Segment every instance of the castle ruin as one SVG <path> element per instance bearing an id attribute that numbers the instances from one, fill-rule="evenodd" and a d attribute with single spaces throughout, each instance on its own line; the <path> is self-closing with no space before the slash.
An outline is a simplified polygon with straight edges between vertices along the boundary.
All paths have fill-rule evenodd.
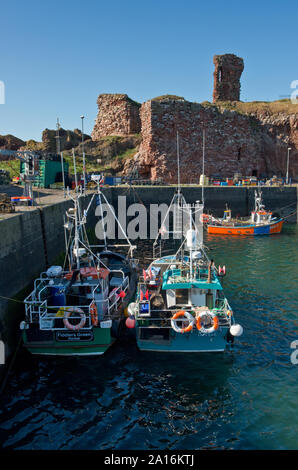
<path id="1" fill-rule="evenodd" d="M 255 176 L 276 174 L 281 175 L 285 174 L 287 148 L 292 147 L 290 174 L 295 175 L 298 170 L 298 163 L 295 157 L 298 150 L 298 130 L 297 113 L 287 110 L 287 115 L 280 111 L 272 113 L 267 106 L 258 106 L 255 110 L 245 107 L 245 103 L 240 103 L 240 80 L 244 65 L 244 60 L 233 54 L 214 55 L 213 61 L 215 66 L 214 79 L 213 102 L 194 103 L 174 95 L 165 95 L 154 98 L 141 105 L 132 100 L 125 94 L 103 94 L 98 97 L 98 114 L 92 134 L 92 140 L 98 140 L 106 136 L 128 136 L 134 133 L 141 133 L 141 143 L 134 158 L 127 161 L 127 167 L 123 170 L 129 173 L 130 165 L 137 168 L 142 178 L 155 180 L 160 178 L 167 182 L 175 182 L 177 178 L 176 135 L 178 130 L 181 150 L 181 183 L 197 182 L 202 170 L 202 130 L 206 128 L 205 174 L 209 176 L 215 175 L 230 176 L 236 173 Z M 227 101 L 232 104 L 225 107 Z"/>
<path id="2" fill-rule="evenodd" d="M 139 112 L 140 104 L 132 100 L 125 94 L 100 94 L 97 100 L 98 112 L 94 128 L 91 135 L 94 141 L 98 140 L 103 137 L 111 135 L 120 136 L 126 136 L 132 134 L 139 133 L 141 130 L 141 125 Z"/>
<path id="3" fill-rule="evenodd" d="M 214 77 L 213 102 L 220 101 L 240 101 L 240 78 L 244 68 L 244 63 L 243 59 L 233 54 L 225 54 L 223 55 L 214 55 L 213 62 L 215 66 Z"/>

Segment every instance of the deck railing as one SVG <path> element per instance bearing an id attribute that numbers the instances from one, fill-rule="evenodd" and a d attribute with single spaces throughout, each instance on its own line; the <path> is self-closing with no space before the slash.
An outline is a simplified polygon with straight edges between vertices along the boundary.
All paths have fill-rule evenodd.
<path id="1" fill-rule="evenodd" d="M 122 299 L 119 294 L 122 290 L 125 294 L 129 287 L 129 279 L 127 275 L 123 280 L 120 286 L 114 288 L 106 299 L 98 300 L 95 297 L 95 292 L 98 286 L 98 284 L 94 287 L 91 299 L 89 305 L 48 305 L 47 299 L 41 300 L 36 300 L 36 295 L 35 290 L 24 300 L 26 316 L 30 323 L 39 323 L 40 329 L 43 330 L 56 330 L 67 329 L 63 321 L 66 313 L 72 310 L 71 320 L 81 320 L 81 313 L 85 314 L 86 324 L 80 329 L 85 330 L 89 330 L 92 328 L 91 311 L 95 304 L 96 308 L 97 306 L 99 323 L 102 322 L 106 322 L 111 320 L 111 314 L 118 309 Z M 41 290 L 41 291 L 48 286 L 46 285 Z"/>
<path id="2" fill-rule="evenodd" d="M 146 315 L 142 316 L 142 314 L 138 313 L 136 315 L 138 326 L 138 328 L 171 328 L 171 319 L 174 314 L 180 310 L 184 310 L 185 312 L 192 313 L 194 312 L 194 307 L 188 306 L 184 306 L 179 309 L 163 309 L 159 310 L 155 309 L 150 312 L 150 315 Z M 219 319 L 219 326 L 231 326 L 231 316 L 227 315 L 228 307 L 227 309 L 228 304 L 225 298 L 224 306 L 221 308 L 215 308 L 211 310 Z M 162 313 L 162 317 L 158 316 Z"/>

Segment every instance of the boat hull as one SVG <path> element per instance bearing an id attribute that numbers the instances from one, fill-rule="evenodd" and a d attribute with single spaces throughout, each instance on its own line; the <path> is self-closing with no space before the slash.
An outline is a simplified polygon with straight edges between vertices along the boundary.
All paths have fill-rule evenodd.
<path id="1" fill-rule="evenodd" d="M 238 227 L 240 226 L 234 227 L 226 225 L 207 225 L 207 229 L 208 233 L 213 234 L 222 235 L 247 236 L 268 235 L 277 233 L 281 232 L 284 221 L 282 219 L 272 223 L 264 225 L 249 225 Z"/>
<path id="2" fill-rule="evenodd" d="M 82 339 L 81 335 L 76 335 L 76 339 L 72 339 L 71 331 L 68 338 L 67 333 L 68 332 L 50 331 L 41 332 L 40 330 L 32 331 L 32 329 L 27 330 L 23 330 L 23 339 L 24 345 L 31 354 L 38 355 L 65 356 L 79 356 L 100 355 L 104 354 L 109 347 L 114 343 L 115 339 L 111 337 L 111 328 L 94 328 L 90 333 L 93 339 L 89 340 Z"/>
<path id="3" fill-rule="evenodd" d="M 228 329 L 227 327 L 220 327 L 216 332 L 209 334 L 202 334 L 196 329 L 184 334 L 177 333 L 173 330 L 170 330 L 169 339 L 142 339 L 142 334 L 141 332 L 142 328 L 137 328 L 137 333 L 136 335 L 138 348 L 142 351 L 168 352 L 177 353 L 223 352 L 230 343 L 227 341 Z M 150 330 L 146 328 L 147 332 Z"/>

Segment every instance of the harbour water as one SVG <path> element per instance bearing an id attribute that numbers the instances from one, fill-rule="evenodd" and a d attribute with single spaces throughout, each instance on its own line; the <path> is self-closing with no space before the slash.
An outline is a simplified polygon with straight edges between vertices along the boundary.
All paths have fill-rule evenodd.
<path id="1" fill-rule="evenodd" d="M 172 449 L 298 449 L 297 437 L 298 433 L 297 398 L 298 366 L 291 363 L 291 343 L 298 338 L 297 318 L 298 306 L 297 268 L 298 262 L 298 228 L 294 225 L 286 225 L 280 235 L 245 238 L 228 238 L 206 235 L 205 242 L 209 249 L 209 257 L 228 268 L 224 283 L 225 293 L 234 311 L 236 320 L 244 327 L 244 335 L 236 341 L 231 352 L 211 354 L 177 355 L 140 353 L 134 344 L 126 342 L 116 344 L 103 357 L 51 359 L 33 357 L 23 349 L 19 351 L 4 393 L 0 400 L 0 447 L 6 449 L 119 449 L 137 450 Z M 149 257 L 148 242 L 142 245 L 139 253 Z"/>

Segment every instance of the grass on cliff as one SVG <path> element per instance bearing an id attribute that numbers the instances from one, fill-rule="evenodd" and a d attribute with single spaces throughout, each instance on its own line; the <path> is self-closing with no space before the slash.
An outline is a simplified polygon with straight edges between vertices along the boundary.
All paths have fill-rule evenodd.
<path id="1" fill-rule="evenodd" d="M 133 149 L 128 149 L 124 152 L 120 154 L 115 156 L 111 161 L 105 164 L 100 164 L 93 160 L 89 160 L 87 155 L 86 158 L 86 172 L 115 171 L 119 165 L 123 164 L 126 159 L 132 158 L 135 154 L 139 148 L 131 148 Z M 74 175 L 74 167 L 73 156 L 68 154 L 63 154 L 65 161 L 69 163 L 69 173 Z M 75 154 L 76 160 L 76 167 L 77 173 L 83 173 L 83 160 L 82 155 Z"/>
<path id="2" fill-rule="evenodd" d="M 20 161 L 17 159 L 15 160 L 0 161 L 0 169 L 2 169 L 9 172 L 10 176 L 11 179 L 16 176 L 19 176 L 20 172 Z"/>
<path id="3" fill-rule="evenodd" d="M 156 101 L 173 100 L 180 100 L 185 101 L 185 99 L 186 98 L 175 95 L 167 94 L 166 95 L 162 95 L 151 99 L 151 101 Z"/>
<path id="4" fill-rule="evenodd" d="M 126 151 L 120 154 L 115 156 L 111 161 L 105 164 L 99 164 L 93 159 L 88 160 L 88 156 L 86 156 L 86 172 L 112 171 L 114 172 L 118 167 L 123 165 L 125 160 L 132 158 L 138 150 L 138 147 L 134 148 L 128 149 Z M 16 159 L 17 160 L 0 161 L 0 169 L 2 169 L 9 172 L 11 180 L 15 176 L 19 176 L 20 172 L 20 161 Z M 74 167 L 73 158 L 72 154 L 67 153 L 63 151 L 63 157 L 65 162 L 69 163 L 69 173 L 74 175 Z M 78 174 L 82 174 L 83 170 L 83 159 L 81 153 L 79 156 L 76 151 L 75 155 L 76 159 L 76 168 Z"/>
<path id="5" fill-rule="evenodd" d="M 273 102 L 261 101 L 242 102 L 240 101 L 218 101 L 215 103 L 211 103 L 207 101 L 201 103 L 202 106 L 207 107 L 215 107 L 221 110 L 226 109 L 232 111 L 236 111 L 242 114 L 256 114 L 260 112 L 265 112 L 269 114 L 277 114 L 281 113 L 288 114 L 296 114 L 298 111 L 297 105 L 292 103 L 290 99 L 280 99 L 282 100 L 271 101 Z"/>

